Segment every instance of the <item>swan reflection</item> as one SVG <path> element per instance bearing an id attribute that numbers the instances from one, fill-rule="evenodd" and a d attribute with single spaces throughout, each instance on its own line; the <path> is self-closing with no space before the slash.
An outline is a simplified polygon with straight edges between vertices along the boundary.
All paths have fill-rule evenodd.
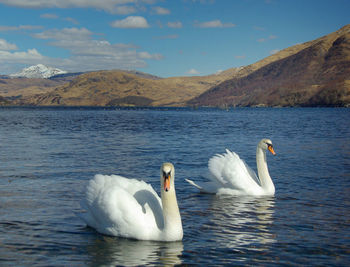
<path id="1" fill-rule="evenodd" d="M 275 201 L 273 197 L 262 197 L 258 198 L 254 197 L 243 197 L 221 196 L 216 196 L 213 200 L 209 209 L 210 214 L 212 214 L 210 221 L 217 227 L 217 231 L 215 231 L 214 236 L 216 242 L 222 243 L 227 247 L 234 248 L 251 245 L 259 245 L 254 248 L 263 251 L 266 244 L 270 244 L 275 242 L 275 236 L 270 232 L 270 228 L 273 222 L 274 205 Z"/>
<path id="2" fill-rule="evenodd" d="M 180 256 L 182 255 L 183 247 L 183 242 L 166 242 L 144 241 L 140 241 L 114 237 L 98 235 L 94 243 L 87 248 L 88 252 L 91 257 L 91 266 L 139 266 L 149 264 L 174 265 L 181 264 Z"/>

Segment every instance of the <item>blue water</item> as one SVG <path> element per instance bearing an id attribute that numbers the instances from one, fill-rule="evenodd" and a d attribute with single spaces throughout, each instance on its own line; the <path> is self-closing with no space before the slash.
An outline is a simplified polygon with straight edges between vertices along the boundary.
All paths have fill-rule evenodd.
<path id="1" fill-rule="evenodd" d="M 43 108 L 0 108 L 0 266 L 90 266 L 191 264 L 212 265 L 287 265 L 350 266 L 350 109 L 304 108 L 264 109 L 243 108 L 226 111 L 211 109 L 143 109 Z M 96 173 L 121 175 L 146 180 L 159 193 L 159 167 L 164 160 L 174 163 L 176 170 L 176 189 L 184 230 L 184 240 L 173 243 L 140 241 L 104 236 L 87 227 L 75 214 L 80 211 L 79 201 L 83 198 L 86 184 Z M 265 137 L 270 138 L 274 144 L 276 156 L 268 155 L 269 170 L 276 187 L 276 197 L 240 197 L 199 194 L 195 188 L 185 182 L 185 177 L 202 182 L 206 173 L 208 159 L 216 153 L 223 153 L 226 147 L 238 153 L 255 170 L 255 148 L 259 140 Z"/>

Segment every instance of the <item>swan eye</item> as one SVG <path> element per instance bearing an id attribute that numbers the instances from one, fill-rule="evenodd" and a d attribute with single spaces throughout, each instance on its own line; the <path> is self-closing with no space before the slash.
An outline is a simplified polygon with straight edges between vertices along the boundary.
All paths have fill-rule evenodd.
<path id="1" fill-rule="evenodd" d="M 170 177 L 170 172 L 166 173 L 168 172 L 163 171 L 163 177 L 167 179 Z"/>
<path id="2" fill-rule="evenodd" d="M 276 154 L 273 148 L 273 145 L 271 144 L 267 144 L 267 148 L 274 156 Z"/>
<path id="3" fill-rule="evenodd" d="M 264 142 L 267 146 L 268 148 L 274 146 L 270 143 Z"/>

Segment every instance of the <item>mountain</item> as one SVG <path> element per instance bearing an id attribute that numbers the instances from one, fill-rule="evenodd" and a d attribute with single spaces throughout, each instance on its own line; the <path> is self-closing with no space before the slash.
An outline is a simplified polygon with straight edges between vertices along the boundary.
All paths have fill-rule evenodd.
<path id="1" fill-rule="evenodd" d="M 350 25 L 348 25 L 335 32 L 310 42 L 285 49 L 273 56 L 276 60 L 265 59 L 255 64 L 254 71 L 240 77 L 234 77 L 223 82 L 217 85 L 195 98 L 187 102 L 188 105 L 203 106 L 350 106 Z"/>
<path id="2" fill-rule="evenodd" d="M 226 76 L 214 75 L 199 77 L 187 77 L 159 78 L 141 73 L 116 70 L 114 71 L 102 71 L 86 73 L 79 76 L 70 82 L 56 88 L 52 91 L 44 94 L 36 95 L 27 97 L 17 100 L 16 104 L 35 105 L 49 105 L 84 106 L 88 105 L 93 106 L 108 106 L 112 105 L 125 106 L 184 106 L 186 102 L 226 79 Z"/>
<path id="3" fill-rule="evenodd" d="M 11 78 L 5 75 L 0 75 L 0 96 L 8 100 L 17 100 L 11 103 L 13 105 L 17 105 L 19 101 L 23 98 L 36 95 L 43 94 L 50 92 L 56 88 L 71 81 L 82 73 L 68 73 L 66 74 L 57 75 L 47 79 L 41 78 Z M 0 106 L 3 102 L 0 102 Z"/>
<path id="4" fill-rule="evenodd" d="M 287 56 L 304 47 L 300 45 L 296 47 L 288 49 L 283 53 L 277 54 L 262 60 L 252 65 L 229 69 L 216 74 L 205 76 L 181 77 L 162 78 L 136 71 L 127 71 L 119 70 L 90 72 L 81 74 L 65 84 L 57 86 L 54 90 L 46 90 L 49 92 L 27 95 L 17 98 L 13 104 L 20 105 L 31 105 L 46 106 L 55 105 L 78 106 L 107 106 L 111 105 L 120 106 L 186 106 L 189 101 L 217 85 L 228 79 L 244 77 L 258 69 L 276 60 Z M 56 75 L 49 80 L 57 81 L 67 75 Z"/>
<path id="5" fill-rule="evenodd" d="M 26 78 L 8 79 L 8 77 L 0 77 L 0 96 L 4 97 L 2 102 L 11 101 L 11 105 L 32 105 L 45 106 L 49 105 L 82 106 L 88 105 L 97 106 L 200 106 L 219 106 L 223 107 L 234 106 L 350 106 L 350 24 L 335 32 L 312 41 L 290 47 L 280 51 L 251 65 L 228 69 L 220 73 L 206 76 L 160 78 L 149 74 L 135 71 L 123 71 L 119 70 L 57 75 L 47 79 L 30 79 Z"/>
<path id="6" fill-rule="evenodd" d="M 67 73 L 68 72 L 59 69 L 46 66 L 42 64 L 38 64 L 38 65 L 27 67 L 29 68 L 25 68 L 20 72 L 13 74 L 10 75 L 10 77 L 14 77 L 37 78 L 48 78 L 52 77 L 56 75 L 63 74 Z"/>

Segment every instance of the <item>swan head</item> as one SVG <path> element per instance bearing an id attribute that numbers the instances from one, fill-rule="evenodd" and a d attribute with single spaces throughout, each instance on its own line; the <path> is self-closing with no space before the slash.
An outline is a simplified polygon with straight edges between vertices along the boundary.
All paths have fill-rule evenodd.
<path id="1" fill-rule="evenodd" d="M 269 139 L 263 139 L 259 142 L 258 147 L 266 151 L 266 150 L 270 151 L 274 156 L 276 154 L 273 148 L 273 145 L 271 140 Z"/>
<path id="2" fill-rule="evenodd" d="M 174 167 L 172 163 L 163 163 L 161 167 L 161 173 L 160 171 L 161 176 L 161 180 L 162 190 L 165 190 L 163 191 L 167 192 L 174 189 L 174 183 L 175 171 Z"/>

